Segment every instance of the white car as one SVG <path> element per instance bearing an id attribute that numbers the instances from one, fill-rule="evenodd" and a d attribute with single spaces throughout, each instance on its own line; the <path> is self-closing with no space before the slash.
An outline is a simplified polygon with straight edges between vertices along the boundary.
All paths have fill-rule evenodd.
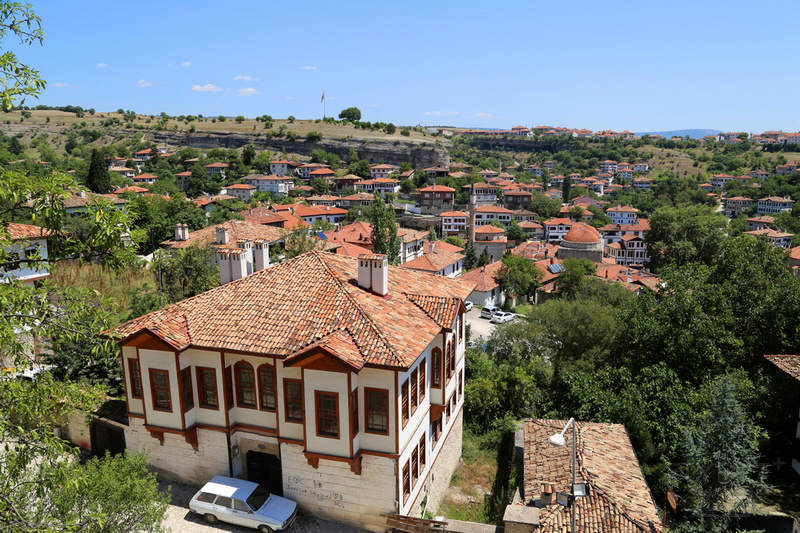
<path id="1" fill-rule="evenodd" d="M 491 323 L 503 323 L 508 322 L 514 319 L 515 315 L 509 312 L 498 311 L 493 314 L 490 320 Z"/>
<path id="2" fill-rule="evenodd" d="M 474 306 L 473 302 L 469 301 L 464 301 L 464 306 L 465 304 L 466 311 L 470 311 Z"/>
<path id="3" fill-rule="evenodd" d="M 262 533 L 269 533 L 286 530 L 294 521 L 297 514 L 297 504 L 293 501 L 270 493 L 260 485 L 253 482 L 221 476 L 216 476 L 202 487 L 190 501 L 189 507 L 192 512 L 202 515 L 208 523 L 214 524 L 220 521 L 257 529 Z"/>

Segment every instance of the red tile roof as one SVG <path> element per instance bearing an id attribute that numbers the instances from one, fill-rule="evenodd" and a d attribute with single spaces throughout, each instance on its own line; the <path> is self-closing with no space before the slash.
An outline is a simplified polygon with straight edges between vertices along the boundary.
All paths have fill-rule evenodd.
<path id="1" fill-rule="evenodd" d="M 43 238 L 49 236 L 52 232 L 48 229 L 33 225 L 14 223 L 8 223 L 7 229 L 10 239 L 14 241 Z"/>
<path id="2" fill-rule="evenodd" d="M 765 355 L 764 357 L 773 364 L 796 380 L 800 381 L 800 355 Z"/>
<path id="3" fill-rule="evenodd" d="M 474 284 L 397 267 L 388 266 L 388 299 L 358 287 L 358 259 L 323 252 L 310 252 L 295 258 L 133 320 L 103 334 L 117 335 L 124 339 L 148 330 L 179 351 L 189 347 L 267 354 L 281 357 L 301 354 L 313 346 L 322 346 L 357 368 L 367 365 L 380 365 L 407 369 L 444 328 L 450 328 L 463 306 L 462 302 L 471 292 Z"/>
<path id="4" fill-rule="evenodd" d="M 194 246 L 208 247 L 206 246 L 216 247 L 216 229 L 221 227 L 229 230 L 228 244 L 219 246 L 235 247 L 237 241 L 267 241 L 271 243 L 281 240 L 287 231 L 277 227 L 264 225 L 243 220 L 230 220 L 224 223 L 197 230 L 189 233 L 187 240 L 183 241 L 178 241 L 171 239 L 162 242 L 160 245 L 171 248 L 184 248 Z"/>
<path id="5" fill-rule="evenodd" d="M 487 292 L 497 288 L 499 285 L 495 279 L 495 276 L 503 264 L 502 261 L 496 261 L 483 267 L 476 268 L 461 275 L 459 279 L 470 281 L 476 284 L 474 291 Z"/>
<path id="6" fill-rule="evenodd" d="M 556 492 L 570 492 L 571 474 L 572 436 L 574 426 L 577 430 L 578 482 L 587 482 L 590 486 L 589 495 L 578 499 L 578 531 L 596 533 L 616 532 L 621 533 L 647 532 L 654 533 L 662 531 L 656 507 L 624 426 L 620 424 L 577 422 L 566 432 L 567 445 L 559 447 L 549 445 L 548 438 L 562 431 L 567 421 L 556 420 L 529 419 L 524 421 L 524 492 L 526 501 L 541 497 L 543 485 L 549 485 Z M 568 531 L 572 511 L 554 502 L 540 509 L 540 532 L 545 533 Z"/>

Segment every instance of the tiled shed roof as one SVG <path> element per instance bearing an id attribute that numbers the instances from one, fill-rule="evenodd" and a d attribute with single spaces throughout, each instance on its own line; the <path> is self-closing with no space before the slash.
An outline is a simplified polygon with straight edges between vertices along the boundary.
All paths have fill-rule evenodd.
<path id="1" fill-rule="evenodd" d="M 589 482 L 590 488 L 589 495 L 578 499 L 577 514 L 577 531 L 597 533 L 614 532 L 625 533 L 662 531 L 657 510 L 624 427 L 620 424 L 577 422 L 578 482 Z M 571 475 L 572 427 L 566 433 L 567 445 L 560 448 L 550 445 L 547 438 L 561 432 L 567 421 L 557 420 L 529 419 L 524 421 L 525 442 L 524 455 L 524 496 L 527 501 L 539 498 L 544 484 L 551 484 L 556 492 L 570 492 Z M 571 515 L 568 509 L 554 503 L 540 510 L 541 533 L 569 531 Z"/>
<path id="2" fill-rule="evenodd" d="M 314 345 L 325 345 L 352 365 L 355 357 L 358 367 L 369 364 L 408 368 L 444 327 L 451 327 L 465 299 L 473 289 L 471 283 L 390 266 L 388 272 L 388 295 L 384 298 L 358 286 L 358 259 L 323 252 L 310 252 L 295 258 L 133 320 L 105 333 L 117 335 L 124 339 L 145 331 L 150 331 L 178 350 L 191 346 L 202 348 L 239 351 L 274 355 L 279 357 L 302 353 Z"/>
<path id="3" fill-rule="evenodd" d="M 800 381 L 800 355 L 765 355 L 766 359 L 798 381 Z"/>

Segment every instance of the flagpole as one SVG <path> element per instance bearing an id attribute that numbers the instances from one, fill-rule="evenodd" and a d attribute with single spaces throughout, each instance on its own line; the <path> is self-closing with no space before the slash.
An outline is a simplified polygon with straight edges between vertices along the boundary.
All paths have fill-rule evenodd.
<path id="1" fill-rule="evenodd" d="M 326 118 L 326 105 L 325 96 L 325 92 L 323 89 L 321 100 L 323 104 L 323 119 Z"/>

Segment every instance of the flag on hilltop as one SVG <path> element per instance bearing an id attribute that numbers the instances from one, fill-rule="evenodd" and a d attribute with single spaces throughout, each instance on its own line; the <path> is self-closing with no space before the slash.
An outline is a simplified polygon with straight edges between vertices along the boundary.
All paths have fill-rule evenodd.
<path id="1" fill-rule="evenodd" d="M 323 90 L 321 98 L 321 103 L 324 102 L 325 98 L 325 94 Z"/>

